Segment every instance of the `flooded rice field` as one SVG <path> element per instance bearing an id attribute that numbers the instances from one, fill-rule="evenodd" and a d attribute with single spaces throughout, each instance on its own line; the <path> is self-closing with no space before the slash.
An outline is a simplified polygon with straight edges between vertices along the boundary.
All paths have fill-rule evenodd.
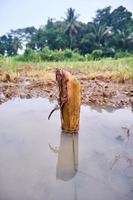
<path id="1" fill-rule="evenodd" d="M 89 200 L 133 200 L 133 113 L 127 108 L 114 111 L 93 108 L 88 106 L 81 106 L 81 112 L 80 129 L 78 134 L 74 136 L 62 133 L 60 127 L 60 117 L 58 111 L 54 113 L 49 122 L 47 118 L 49 113 L 54 108 L 54 103 L 50 103 L 46 98 L 34 98 L 29 100 L 16 98 L 0 105 L 0 200 L 61 200 Z"/>

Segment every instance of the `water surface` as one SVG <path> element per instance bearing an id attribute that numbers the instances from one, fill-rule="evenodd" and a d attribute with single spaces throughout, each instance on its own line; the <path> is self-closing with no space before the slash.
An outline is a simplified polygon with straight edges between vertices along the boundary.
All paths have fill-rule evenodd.
<path id="1" fill-rule="evenodd" d="M 133 113 L 128 109 L 121 109 L 111 112 L 93 109 L 88 106 L 82 106 L 81 111 L 80 129 L 78 135 L 73 136 L 61 133 L 60 126 L 60 117 L 58 111 L 54 113 L 49 122 L 47 119 L 49 113 L 55 105 L 42 97 L 36 99 L 24 100 L 16 99 L 12 100 L 0 105 L 0 200 L 60 200 L 107 200 L 133 200 L 133 145 Z"/>

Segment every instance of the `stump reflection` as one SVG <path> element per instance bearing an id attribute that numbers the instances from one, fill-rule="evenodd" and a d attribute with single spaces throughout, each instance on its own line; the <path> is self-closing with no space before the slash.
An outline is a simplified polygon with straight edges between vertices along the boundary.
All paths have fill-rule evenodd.
<path id="1" fill-rule="evenodd" d="M 78 167 L 78 134 L 67 134 L 63 132 L 62 131 L 60 141 L 60 145 L 58 153 L 58 159 L 56 173 L 56 178 L 65 181 L 67 181 L 71 179 L 76 175 Z"/>

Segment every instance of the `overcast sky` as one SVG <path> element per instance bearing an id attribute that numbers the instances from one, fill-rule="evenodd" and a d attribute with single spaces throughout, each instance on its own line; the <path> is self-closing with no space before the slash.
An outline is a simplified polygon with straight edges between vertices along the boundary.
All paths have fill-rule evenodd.
<path id="1" fill-rule="evenodd" d="M 61 20 L 65 15 L 66 9 L 70 7 L 75 8 L 76 12 L 80 14 L 79 20 L 86 22 L 91 21 L 92 19 L 95 15 L 97 9 L 106 7 L 107 6 L 111 5 L 112 9 L 114 9 L 121 5 L 125 6 L 128 10 L 132 12 L 133 10 L 133 0 L 0 0 L 0 35 L 4 34 L 10 31 L 10 29 L 14 29 L 21 28 L 29 26 L 34 26 L 38 28 L 41 24 L 42 25 L 46 24 L 48 17 L 53 18 L 57 20 Z"/>

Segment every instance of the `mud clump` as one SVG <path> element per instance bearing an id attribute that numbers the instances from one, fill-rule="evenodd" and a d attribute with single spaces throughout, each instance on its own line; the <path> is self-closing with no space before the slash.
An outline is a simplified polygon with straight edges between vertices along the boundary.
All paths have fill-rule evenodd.
<path id="1" fill-rule="evenodd" d="M 2 80 L 4 82 L 10 82 L 11 80 L 11 79 L 10 75 L 6 73 L 6 74 L 3 75 Z"/>
<path id="2" fill-rule="evenodd" d="M 1 70 L 0 71 L 0 82 L 11 82 L 11 76 L 7 73 Z"/>

